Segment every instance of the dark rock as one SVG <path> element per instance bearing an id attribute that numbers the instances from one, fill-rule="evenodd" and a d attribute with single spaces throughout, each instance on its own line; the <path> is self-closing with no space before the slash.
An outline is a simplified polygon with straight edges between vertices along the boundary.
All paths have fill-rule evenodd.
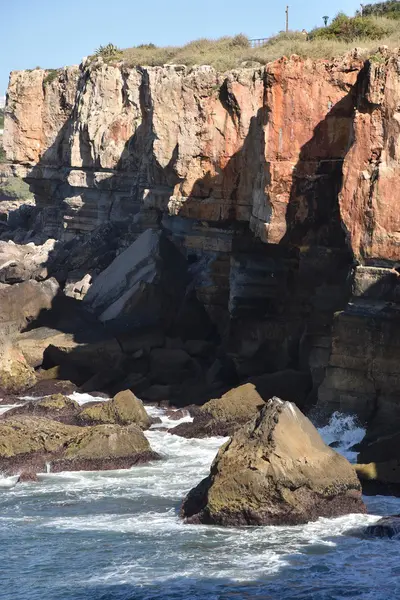
<path id="1" fill-rule="evenodd" d="M 400 515 L 394 515 L 381 518 L 377 523 L 371 525 L 366 528 L 366 534 L 371 536 L 378 537 L 382 538 L 387 537 L 389 538 L 398 537 L 400 533 Z"/>

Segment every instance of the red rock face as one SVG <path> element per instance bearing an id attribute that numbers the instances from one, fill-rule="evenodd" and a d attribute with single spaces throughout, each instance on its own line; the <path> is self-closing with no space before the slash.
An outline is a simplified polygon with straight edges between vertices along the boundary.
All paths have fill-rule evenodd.
<path id="1" fill-rule="evenodd" d="M 375 63 L 367 64 L 364 69 L 357 92 L 357 108 L 353 124 L 354 133 L 351 147 L 346 157 L 343 169 L 343 185 L 339 198 L 341 217 L 346 228 L 354 254 L 361 261 L 398 261 L 400 257 L 400 189 L 399 185 L 400 173 L 400 70 L 398 57 L 391 57 L 385 65 Z"/>
<path id="2" fill-rule="evenodd" d="M 135 223 L 136 234 L 161 220 L 171 236 L 196 266 L 195 293 L 218 328 L 241 375 L 268 372 L 307 362 L 320 379 L 329 357 L 331 323 L 334 312 L 343 309 L 350 298 L 353 261 L 387 267 L 400 261 L 399 161 L 400 145 L 400 89 L 399 56 L 381 56 L 382 62 L 364 64 L 355 54 L 335 61 L 313 61 L 291 56 L 257 69 L 244 69 L 221 75 L 210 67 L 187 68 L 180 66 L 126 68 L 97 62 L 59 71 L 57 78 L 46 84 L 46 71 L 12 73 L 6 118 L 5 147 L 15 172 L 27 178 L 35 192 L 44 233 L 62 240 L 85 234 L 110 221 Z"/>
<path id="3" fill-rule="evenodd" d="M 32 170 L 30 177 L 36 180 L 66 181 L 72 189 L 54 202 L 65 201 L 72 207 L 62 229 L 80 230 L 73 213 L 82 216 L 83 188 L 92 189 L 102 182 L 102 198 L 89 197 L 97 204 L 97 223 L 106 218 L 107 188 L 121 189 L 130 184 L 102 174 L 104 169 L 126 174 L 131 182 L 140 181 L 135 200 L 173 216 L 217 222 L 230 221 L 250 222 L 251 229 L 265 242 L 276 244 L 287 243 L 299 246 L 342 244 L 340 229 L 344 232 L 355 256 L 361 261 L 400 260 L 400 224 L 398 180 L 399 170 L 400 91 L 398 57 L 388 58 L 385 63 L 364 64 L 353 56 L 335 62 L 303 60 L 294 56 L 276 61 L 259 70 L 241 70 L 222 77 L 206 66 L 193 71 L 183 68 L 130 69 L 101 65 L 83 69 L 71 68 L 63 70 L 55 80 L 48 84 L 45 71 L 13 73 L 10 81 L 5 143 L 9 158 L 16 163 L 41 166 Z M 51 165 L 56 171 L 43 173 L 43 168 Z M 73 168 L 66 180 L 65 168 Z M 88 169 L 94 173 L 89 181 L 87 174 Z"/>

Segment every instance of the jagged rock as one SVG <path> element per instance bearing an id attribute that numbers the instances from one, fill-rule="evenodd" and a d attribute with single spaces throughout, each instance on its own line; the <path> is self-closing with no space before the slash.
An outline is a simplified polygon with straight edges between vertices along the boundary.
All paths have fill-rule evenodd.
<path id="1" fill-rule="evenodd" d="M 148 429 L 152 423 L 152 420 L 147 413 L 141 401 L 129 390 L 125 390 L 116 394 L 112 400 L 102 402 L 83 408 L 77 419 L 78 424 L 90 425 L 103 423 L 107 423 L 123 425 L 135 424 L 144 429 Z"/>
<path id="2" fill-rule="evenodd" d="M 383 517 L 374 524 L 367 527 L 366 530 L 366 534 L 371 536 L 383 538 L 386 537 L 390 538 L 394 537 L 398 537 L 400 533 L 400 515 L 395 515 L 391 516 Z"/>
<path id="3" fill-rule="evenodd" d="M 226 525 L 298 524 L 314 520 L 321 516 L 330 517 L 366 510 L 361 497 L 361 488 L 353 469 L 346 459 L 324 444 L 316 429 L 294 404 L 272 398 L 255 418 L 234 434 L 232 438 L 221 447 L 211 467 L 210 475 L 188 494 L 182 505 L 182 515 L 187 522 Z"/>
<path id="4" fill-rule="evenodd" d="M 84 301 L 102 322 L 122 331 L 157 324 L 167 327 L 175 318 L 178 308 L 182 300 L 187 285 L 185 259 L 161 231 L 147 230 L 127 249 L 118 256 L 96 279 L 88 291 Z"/>
<path id="5" fill-rule="evenodd" d="M 47 268 L 50 260 L 50 254 L 54 251 L 56 240 L 50 239 L 40 246 L 36 246 L 32 243 L 25 245 L 18 245 L 11 241 L 8 242 L 0 241 L 0 282 L 9 284 L 18 283 L 32 279 L 46 279 L 48 272 Z"/>
<path id="6" fill-rule="evenodd" d="M 30 401 L 22 405 L 16 407 L 8 411 L 4 414 L 3 418 L 8 419 L 12 419 L 18 415 L 31 415 L 39 417 L 46 417 L 60 422 L 73 424 L 77 415 L 81 409 L 77 402 L 68 397 L 58 393 L 34 401 Z"/>
<path id="7" fill-rule="evenodd" d="M 152 449 L 138 426 L 122 427 L 118 425 L 101 425 L 93 427 L 80 427 L 64 424 L 51 419 L 25 415 L 20 415 L 0 422 L 0 468 L 2 472 L 11 475 L 23 472 L 33 474 L 46 471 L 46 465 L 50 465 L 53 472 L 65 470 L 90 470 L 128 468 L 137 463 L 160 458 Z"/>
<path id="8" fill-rule="evenodd" d="M 91 274 L 87 273 L 82 276 L 80 272 L 76 274 L 72 272 L 73 273 L 69 273 L 68 278 L 64 287 L 64 291 L 65 295 L 80 300 L 84 298 L 88 291 L 92 282 L 92 278 Z"/>

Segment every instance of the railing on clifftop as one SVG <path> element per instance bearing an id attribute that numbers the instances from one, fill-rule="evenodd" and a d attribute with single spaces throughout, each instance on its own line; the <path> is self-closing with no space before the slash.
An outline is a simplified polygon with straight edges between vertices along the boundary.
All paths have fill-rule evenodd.
<path id="1" fill-rule="evenodd" d="M 257 38 L 253 39 L 251 39 L 249 40 L 251 48 L 259 47 L 263 46 L 268 40 L 270 38 Z"/>

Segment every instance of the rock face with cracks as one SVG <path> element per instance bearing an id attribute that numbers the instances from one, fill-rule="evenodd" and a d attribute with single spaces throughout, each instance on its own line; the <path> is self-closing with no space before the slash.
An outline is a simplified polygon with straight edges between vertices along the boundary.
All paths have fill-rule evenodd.
<path id="1" fill-rule="evenodd" d="M 330 517 L 366 511 L 361 495 L 361 487 L 352 467 L 347 460 L 325 445 L 314 426 L 293 404 L 273 397 L 256 417 L 241 429 L 221 448 L 211 467 L 210 475 L 195 488 L 190 491 L 183 503 L 181 513 L 188 523 L 202 523 L 222 525 L 260 525 L 299 524 L 314 520 L 321 516 Z"/>

